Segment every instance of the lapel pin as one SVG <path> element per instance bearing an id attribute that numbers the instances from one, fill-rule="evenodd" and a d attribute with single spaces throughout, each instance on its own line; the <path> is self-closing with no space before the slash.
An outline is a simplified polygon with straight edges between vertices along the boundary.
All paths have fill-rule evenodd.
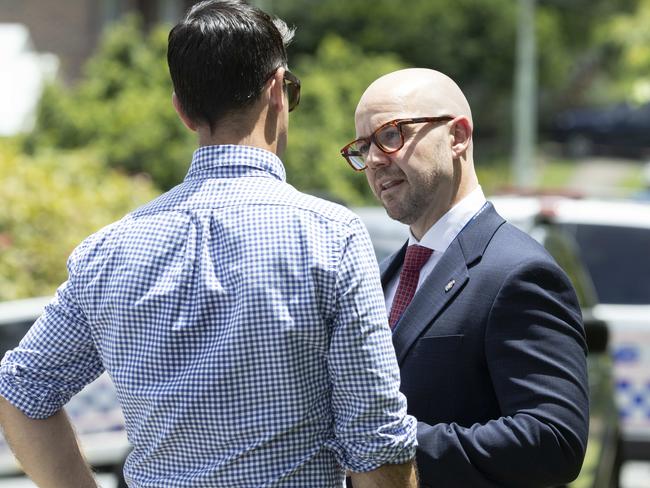
<path id="1" fill-rule="evenodd" d="M 446 291 L 444 292 L 449 292 L 453 287 L 455 284 L 455 280 L 451 279 L 446 285 L 444 289 Z"/>

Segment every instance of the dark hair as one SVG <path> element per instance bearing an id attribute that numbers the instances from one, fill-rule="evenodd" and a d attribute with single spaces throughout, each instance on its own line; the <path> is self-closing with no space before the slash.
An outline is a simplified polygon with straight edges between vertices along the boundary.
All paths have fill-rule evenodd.
<path id="1" fill-rule="evenodd" d="M 193 121 L 208 123 L 211 129 L 229 112 L 252 105 L 257 99 L 265 83 L 278 67 L 287 65 L 286 45 L 291 41 L 293 33 L 282 20 L 272 18 L 263 11 L 240 0 L 208 0 L 194 5 L 185 16 L 170 32 L 167 55 L 169 68 L 175 92 L 186 115 Z"/>

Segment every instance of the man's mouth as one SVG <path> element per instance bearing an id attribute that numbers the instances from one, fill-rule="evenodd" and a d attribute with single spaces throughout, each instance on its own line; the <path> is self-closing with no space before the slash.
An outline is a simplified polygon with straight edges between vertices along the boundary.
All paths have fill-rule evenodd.
<path id="1" fill-rule="evenodd" d="M 391 180 L 386 180 L 382 182 L 379 186 L 380 190 L 380 193 L 384 193 L 384 192 L 402 184 L 404 180 L 400 179 L 389 179 Z"/>

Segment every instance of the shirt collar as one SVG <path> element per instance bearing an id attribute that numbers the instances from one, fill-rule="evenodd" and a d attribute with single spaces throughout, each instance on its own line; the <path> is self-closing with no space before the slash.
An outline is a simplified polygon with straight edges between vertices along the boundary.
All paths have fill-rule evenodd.
<path id="1" fill-rule="evenodd" d="M 286 182 L 286 172 L 281 160 L 272 152 L 256 147 L 240 145 L 216 145 L 199 147 L 194 153 L 190 167 L 185 181 L 210 178 L 231 178 L 247 176 L 270 176 Z"/>
<path id="2" fill-rule="evenodd" d="M 410 232 L 409 245 L 416 244 L 432 249 L 437 252 L 444 252 L 451 243 L 471 219 L 486 203 L 486 199 L 480 186 L 479 186 L 459 202 L 440 218 L 425 234 L 419 242 Z"/>

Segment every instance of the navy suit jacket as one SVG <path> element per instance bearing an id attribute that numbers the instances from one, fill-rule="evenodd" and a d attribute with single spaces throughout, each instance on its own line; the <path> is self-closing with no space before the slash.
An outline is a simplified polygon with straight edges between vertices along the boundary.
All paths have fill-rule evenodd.
<path id="1" fill-rule="evenodd" d="M 408 401 L 408 411 L 418 419 L 418 468 L 422 485 L 438 488 L 507 487 L 548 487 L 566 483 L 577 476 L 583 461 L 588 434 L 588 391 L 585 335 L 577 299 L 569 279 L 543 247 L 526 234 L 508 224 L 489 203 L 472 220 L 450 245 L 430 275 L 421 286 L 395 328 L 393 338 L 401 373 L 401 388 Z M 401 267 L 407 245 L 381 263 L 383 287 Z"/>

